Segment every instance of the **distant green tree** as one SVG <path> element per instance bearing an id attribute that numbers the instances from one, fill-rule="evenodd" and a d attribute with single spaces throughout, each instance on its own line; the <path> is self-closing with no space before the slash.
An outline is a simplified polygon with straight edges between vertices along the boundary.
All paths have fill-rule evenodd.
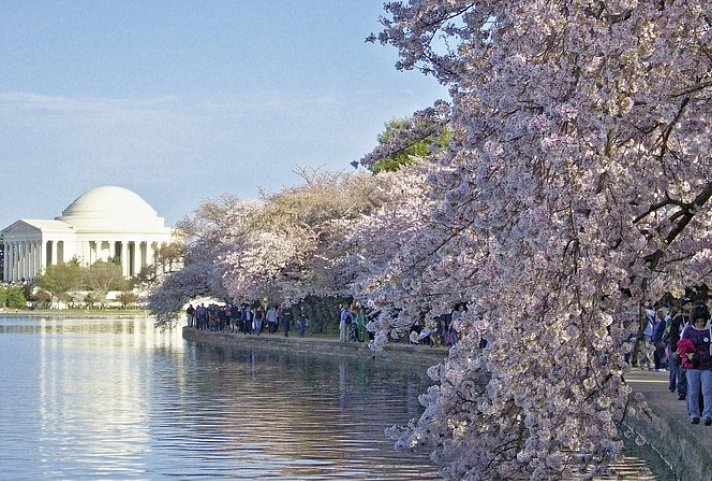
<path id="1" fill-rule="evenodd" d="M 33 294 L 32 299 L 41 308 L 48 308 L 51 302 L 52 296 L 50 293 L 45 290 L 39 289 Z"/>
<path id="2" fill-rule="evenodd" d="M 106 296 L 109 291 L 116 290 L 124 290 L 127 285 L 127 281 L 123 275 L 121 266 L 111 261 L 105 261 L 99 260 L 87 268 L 82 270 L 82 285 L 93 293 L 98 302 L 103 306 L 106 300 Z"/>
<path id="3" fill-rule="evenodd" d="M 18 286 L 9 286 L 0 288 L 0 307 L 16 309 L 26 307 L 27 300 L 24 294 L 22 287 Z"/>
<path id="4" fill-rule="evenodd" d="M 179 242 L 172 242 L 161 246 L 158 251 L 156 262 L 161 265 L 162 272 L 173 272 L 174 267 L 178 266 L 179 262 L 183 257 L 185 253 L 185 246 Z"/>
<path id="5" fill-rule="evenodd" d="M 435 138 L 431 136 L 425 138 L 414 142 L 392 154 L 377 161 L 371 168 L 372 172 L 377 173 L 385 171 L 398 171 L 403 165 L 410 165 L 414 162 L 413 158 L 426 158 L 434 152 L 433 145 L 437 145 L 438 148 L 445 146 L 451 137 L 449 131 L 445 130 L 439 138 Z M 407 130 L 410 125 L 410 120 L 406 118 L 392 120 L 385 124 L 385 131 L 378 135 L 378 140 L 379 144 L 384 145 L 393 141 L 398 136 L 399 132 Z"/>
<path id="6" fill-rule="evenodd" d="M 59 300 L 64 301 L 68 300 L 67 295 L 69 291 L 75 290 L 80 287 L 81 269 L 78 259 L 74 258 L 69 262 L 47 266 L 45 272 L 35 278 L 37 286 L 49 292 Z"/>
<path id="7" fill-rule="evenodd" d="M 35 285 L 31 283 L 25 283 L 21 285 L 25 299 L 29 301 L 33 301 L 34 300 L 34 296 L 33 294 L 35 289 Z"/>
<path id="8" fill-rule="evenodd" d="M 84 297 L 83 301 L 86 307 L 90 309 L 93 308 L 97 301 L 97 299 L 90 293 L 89 293 Z"/>
<path id="9" fill-rule="evenodd" d="M 155 281 L 156 277 L 155 266 L 153 265 L 147 265 L 142 267 L 140 271 L 131 279 L 131 286 L 150 285 Z"/>
<path id="10" fill-rule="evenodd" d="M 135 304 L 137 300 L 137 295 L 130 291 L 124 291 L 119 294 L 118 299 L 120 303 L 122 308 L 126 308 L 129 305 Z"/>

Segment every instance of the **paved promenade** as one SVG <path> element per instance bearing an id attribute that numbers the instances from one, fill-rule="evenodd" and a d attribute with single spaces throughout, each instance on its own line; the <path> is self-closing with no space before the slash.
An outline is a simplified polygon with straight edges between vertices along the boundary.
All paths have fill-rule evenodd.
<path id="1" fill-rule="evenodd" d="M 677 400 L 677 393 L 673 394 L 668 391 L 668 372 L 661 372 L 636 370 L 626 375 L 626 381 L 637 391 L 645 394 L 649 405 L 657 417 L 653 422 L 639 421 L 635 423 L 635 429 L 646 437 L 650 446 L 662 456 L 680 481 L 712 481 L 712 426 L 692 425 L 686 410 L 686 401 Z"/>

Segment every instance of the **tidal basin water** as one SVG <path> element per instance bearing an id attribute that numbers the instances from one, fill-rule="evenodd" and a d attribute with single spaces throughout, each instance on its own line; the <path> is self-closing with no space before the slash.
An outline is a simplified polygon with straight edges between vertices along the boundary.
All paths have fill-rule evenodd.
<path id="1" fill-rule="evenodd" d="M 128 318 L 63 318 L 0 316 L 0 480 L 440 480 L 427 458 L 397 453 L 383 432 L 385 427 L 406 422 L 422 412 L 416 398 L 429 385 L 422 372 L 390 371 L 375 367 L 367 360 L 306 357 L 209 346 L 183 341 L 180 330 L 162 331 L 153 327 L 151 320 Z M 657 479 L 640 459 L 629 457 L 616 475 L 600 479 L 652 480 Z"/>
<path id="2" fill-rule="evenodd" d="M 423 459 L 396 453 L 382 430 L 393 423 L 404 422 L 420 412 L 416 397 L 425 387 L 421 374 L 379 371 L 358 360 L 319 359 L 204 346 L 184 341 L 178 329 L 162 333 L 145 319 L 0 318 L 0 480 L 277 480 L 438 480 L 437 471 Z"/>

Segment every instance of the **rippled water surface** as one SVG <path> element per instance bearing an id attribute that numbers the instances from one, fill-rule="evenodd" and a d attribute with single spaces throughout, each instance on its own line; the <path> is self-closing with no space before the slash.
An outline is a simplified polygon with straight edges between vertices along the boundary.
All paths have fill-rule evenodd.
<path id="1" fill-rule="evenodd" d="M 0 318 L 0 480 L 422 480 L 438 480 L 437 470 L 426 459 L 393 452 L 392 442 L 383 436 L 384 427 L 404 422 L 420 414 L 417 395 L 425 390 L 428 381 L 416 372 L 389 372 L 374 368 L 368 361 L 313 358 L 198 345 L 182 340 L 179 330 L 161 332 L 145 319 L 7 318 Z M 655 479 L 638 459 L 630 459 L 612 479 L 646 480 Z"/>
<path id="2" fill-rule="evenodd" d="M 418 413 L 416 397 L 424 385 L 417 374 L 376 372 L 365 362 L 297 357 L 199 346 L 183 341 L 178 330 L 163 332 L 154 329 L 150 321 L 135 319 L 22 319 L 0 319 L 0 480 L 158 480 L 162 479 L 301 480 L 352 479 L 384 480 L 437 479 L 437 471 L 422 458 L 409 457 L 393 452 L 392 442 L 384 438 L 383 429 L 395 422 L 404 422 Z"/>

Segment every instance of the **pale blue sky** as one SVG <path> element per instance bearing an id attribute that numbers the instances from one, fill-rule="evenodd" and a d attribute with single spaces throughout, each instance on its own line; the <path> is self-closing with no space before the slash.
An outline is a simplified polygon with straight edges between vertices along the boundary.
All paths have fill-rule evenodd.
<path id="1" fill-rule="evenodd" d="M 54 1 L 6 0 L 0 10 L 0 154 L 2 169 L 0 229 L 20 218 L 56 218 L 77 196 L 96 186 L 110 184 L 131 188 L 145 199 L 172 225 L 206 200 L 227 191 L 242 198 L 256 197 L 259 186 L 272 193 L 300 182 L 293 170 L 297 167 L 351 170 L 349 163 L 371 150 L 386 121 L 409 115 L 447 93 L 436 81 L 417 72 L 397 72 L 393 66 L 398 57 L 394 48 L 363 42 L 368 33 L 378 30 L 383 0 L 356 0 Z"/>

